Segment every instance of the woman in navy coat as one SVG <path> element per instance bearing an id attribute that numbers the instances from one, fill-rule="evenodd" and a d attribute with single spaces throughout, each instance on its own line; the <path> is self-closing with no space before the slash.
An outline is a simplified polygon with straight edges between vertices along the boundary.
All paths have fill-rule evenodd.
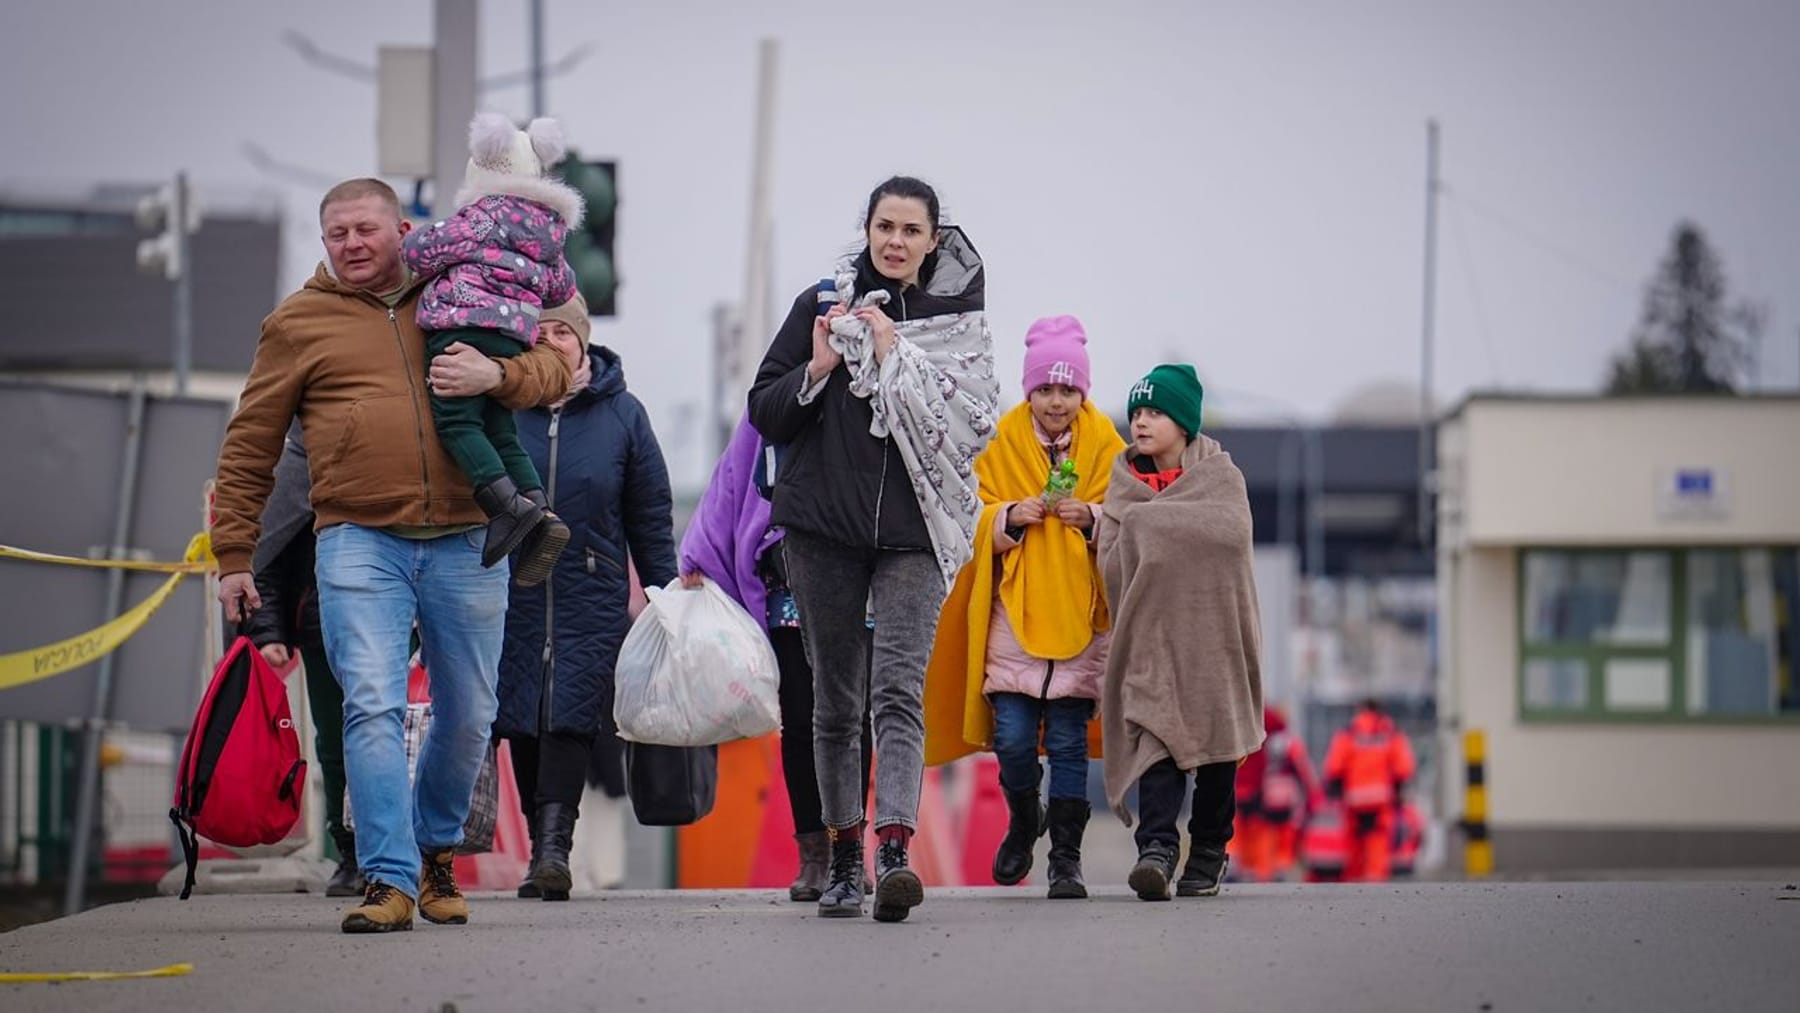
<path id="1" fill-rule="evenodd" d="M 677 577 L 671 493 L 664 459 L 642 402 L 628 392 L 618 355 L 605 347 L 588 348 L 589 320 L 579 295 L 571 303 L 543 312 L 538 339 L 566 349 L 577 366 L 570 396 L 550 408 L 516 413 L 520 441 L 543 478 L 551 509 L 571 528 L 571 538 L 544 585 L 511 589 L 498 685 L 499 707 L 494 734 L 508 740 L 522 808 L 532 830 L 532 864 L 519 893 L 566 900 L 571 883 L 569 852 L 591 750 L 602 736 L 601 748 L 619 753 L 611 721 L 614 668 L 622 640 L 630 627 L 628 561 L 634 563 L 645 586 L 664 586 Z"/>

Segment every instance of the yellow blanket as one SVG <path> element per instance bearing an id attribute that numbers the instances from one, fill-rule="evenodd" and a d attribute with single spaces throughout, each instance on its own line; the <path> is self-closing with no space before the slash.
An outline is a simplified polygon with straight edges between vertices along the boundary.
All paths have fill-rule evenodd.
<path id="1" fill-rule="evenodd" d="M 936 765 L 992 747 L 992 711 L 982 692 L 996 583 L 1010 623 L 1022 647 L 1033 656 L 1063 661 L 1081 654 L 1096 633 L 1110 629 L 1107 603 L 1085 535 L 1051 516 L 996 568 L 991 535 L 1001 506 L 1042 495 L 1051 466 L 1033 424 L 1028 403 L 1021 403 L 1001 418 L 996 438 L 975 462 L 983 508 L 975 533 L 975 556 L 960 572 L 941 613 L 925 686 L 926 763 Z M 1075 497 L 1089 503 L 1103 502 L 1112 473 L 1111 464 L 1125 446 L 1109 419 L 1088 400 L 1071 426 L 1070 457 L 1075 461 L 1078 479 Z M 1090 723 L 1090 753 L 1100 756 L 1098 721 Z"/>

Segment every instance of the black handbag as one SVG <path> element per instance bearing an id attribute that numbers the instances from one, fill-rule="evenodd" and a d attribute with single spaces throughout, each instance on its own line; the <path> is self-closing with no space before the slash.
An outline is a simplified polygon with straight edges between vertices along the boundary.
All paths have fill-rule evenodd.
<path id="1" fill-rule="evenodd" d="M 628 742 L 625 761 L 628 792 L 637 821 L 644 826 L 682 826 L 694 823 L 709 814 L 714 805 L 717 786 L 717 746 L 684 747 Z"/>

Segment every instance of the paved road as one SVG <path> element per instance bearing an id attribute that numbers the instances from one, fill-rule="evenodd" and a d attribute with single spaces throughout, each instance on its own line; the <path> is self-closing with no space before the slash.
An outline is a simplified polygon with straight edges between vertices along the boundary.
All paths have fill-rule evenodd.
<path id="1" fill-rule="evenodd" d="M 1082 1010 L 1665 1010 L 1800 1010 L 1800 893 L 1781 883 L 1607 883 L 1234 886 L 1219 898 L 1147 904 L 1111 887 L 1088 902 L 1047 902 L 1035 892 L 997 889 L 935 891 L 904 925 L 825 921 L 769 892 L 650 892 L 614 894 L 557 904 L 481 895 L 469 927 L 431 926 L 388 937 L 351 937 L 334 931 L 340 902 L 305 896 L 161 898 L 115 905 L 0 936 L 0 971 L 142 969 L 191 960 L 194 974 L 170 980 L 0 986 L 0 1009 L 17 1010 L 623 1010 Z"/>

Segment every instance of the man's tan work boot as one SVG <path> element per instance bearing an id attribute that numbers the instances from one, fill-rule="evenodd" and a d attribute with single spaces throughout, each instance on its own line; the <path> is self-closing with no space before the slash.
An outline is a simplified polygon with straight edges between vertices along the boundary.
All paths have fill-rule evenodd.
<path id="1" fill-rule="evenodd" d="M 366 887 L 363 903 L 346 914 L 340 926 L 344 933 L 381 933 L 412 930 L 414 902 L 395 887 L 385 883 L 371 882 Z"/>
<path id="2" fill-rule="evenodd" d="M 456 884 L 453 867 L 454 848 L 444 849 L 423 853 L 418 904 L 420 915 L 434 924 L 467 924 L 469 914 L 468 903 Z"/>

